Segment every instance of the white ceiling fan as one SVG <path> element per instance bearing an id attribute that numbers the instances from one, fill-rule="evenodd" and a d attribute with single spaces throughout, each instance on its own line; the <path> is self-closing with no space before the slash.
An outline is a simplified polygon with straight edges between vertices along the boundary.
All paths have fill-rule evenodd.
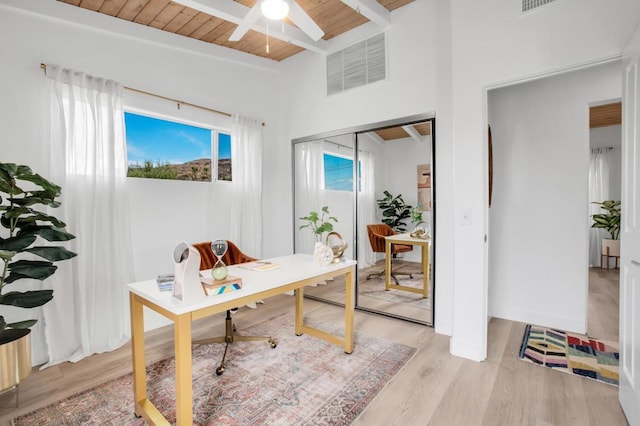
<path id="1" fill-rule="evenodd" d="M 302 8 L 295 0 L 257 0 L 254 6 L 250 8 L 233 0 L 172 0 L 172 1 L 238 25 L 230 37 L 229 41 L 238 41 L 251 29 L 264 33 L 281 40 L 318 53 L 326 53 L 328 49 L 327 41 L 322 39 L 324 32 Z M 341 0 L 341 1 L 383 29 L 387 28 L 391 23 L 391 16 L 389 11 L 376 0 Z M 269 19 L 264 15 L 263 6 L 268 9 L 266 4 L 275 5 L 275 9 L 279 10 L 281 14 L 276 16 L 288 16 L 295 26 L 283 23 L 280 31 L 279 24 L 272 28 L 268 26 Z"/>
<path id="2" fill-rule="evenodd" d="M 320 40 L 324 34 L 324 32 L 299 5 L 295 0 L 258 0 L 245 16 L 236 29 L 229 38 L 230 41 L 239 41 L 254 24 L 263 16 L 272 20 L 280 20 L 288 16 L 291 21 L 314 41 Z"/>

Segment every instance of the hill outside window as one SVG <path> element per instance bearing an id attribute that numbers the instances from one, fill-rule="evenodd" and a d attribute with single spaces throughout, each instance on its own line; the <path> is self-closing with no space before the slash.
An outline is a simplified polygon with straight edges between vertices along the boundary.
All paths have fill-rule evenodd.
<path id="1" fill-rule="evenodd" d="M 125 123 L 128 163 L 127 177 L 194 181 L 211 182 L 213 177 L 218 181 L 232 181 L 231 146 L 231 138 L 229 134 L 214 128 L 186 123 L 139 113 L 125 112 Z"/>

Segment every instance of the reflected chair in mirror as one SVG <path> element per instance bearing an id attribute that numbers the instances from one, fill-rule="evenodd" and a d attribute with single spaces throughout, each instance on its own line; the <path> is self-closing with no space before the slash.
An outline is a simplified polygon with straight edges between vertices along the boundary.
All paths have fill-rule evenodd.
<path id="1" fill-rule="evenodd" d="M 192 341 L 192 344 L 202 344 L 225 343 L 225 350 L 220 364 L 216 371 L 217 376 L 223 374 L 226 364 L 226 359 L 230 344 L 241 341 L 267 341 L 273 349 L 277 346 L 277 342 L 270 336 L 252 336 L 236 335 L 236 328 L 231 316 L 231 310 L 227 310 L 225 320 L 225 335 L 216 337 L 200 339 Z M 200 271 L 212 269 L 218 259 L 215 255 L 212 249 L 212 241 L 207 241 L 193 244 L 193 246 L 200 254 L 201 258 Z M 257 260 L 245 254 L 231 241 L 227 241 L 228 247 L 227 251 L 221 259 L 227 266 L 250 262 Z"/>
<path id="2" fill-rule="evenodd" d="M 390 226 L 384 223 L 379 224 L 371 224 L 367 225 L 367 231 L 372 250 L 375 253 L 381 253 L 385 254 L 385 237 L 397 234 Z M 391 249 L 391 253 L 394 259 L 398 253 L 408 252 L 413 250 L 413 246 L 400 244 L 392 244 Z M 394 271 L 392 266 L 391 275 L 396 283 L 399 284 L 397 276 L 406 275 L 413 279 L 413 273 L 401 273 Z M 385 268 L 381 271 L 368 274 L 366 279 L 368 280 L 374 277 L 379 277 L 385 274 Z"/>

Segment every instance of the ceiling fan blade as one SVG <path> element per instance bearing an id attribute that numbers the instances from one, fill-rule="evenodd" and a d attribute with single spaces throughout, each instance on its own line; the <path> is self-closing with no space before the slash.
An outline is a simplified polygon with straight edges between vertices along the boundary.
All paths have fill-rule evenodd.
<path id="1" fill-rule="evenodd" d="M 248 31 L 260 18 L 262 14 L 260 8 L 258 1 L 247 13 L 244 18 L 239 24 L 233 33 L 229 36 L 229 41 L 239 41 Z"/>
<path id="2" fill-rule="evenodd" d="M 316 41 L 320 40 L 324 34 L 324 32 L 297 3 L 295 0 L 292 0 L 288 3 L 290 4 L 290 8 L 288 16 L 296 25 L 312 39 Z"/>

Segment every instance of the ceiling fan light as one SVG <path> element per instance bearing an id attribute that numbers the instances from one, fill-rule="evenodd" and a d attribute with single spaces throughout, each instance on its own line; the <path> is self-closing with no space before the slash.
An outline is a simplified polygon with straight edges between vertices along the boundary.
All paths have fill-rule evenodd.
<path id="1" fill-rule="evenodd" d="M 269 19 L 275 20 L 279 20 L 286 17 L 289 11 L 289 6 L 286 1 L 282 0 L 264 0 L 261 5 L 261 10 L 265 17 Z"/>

